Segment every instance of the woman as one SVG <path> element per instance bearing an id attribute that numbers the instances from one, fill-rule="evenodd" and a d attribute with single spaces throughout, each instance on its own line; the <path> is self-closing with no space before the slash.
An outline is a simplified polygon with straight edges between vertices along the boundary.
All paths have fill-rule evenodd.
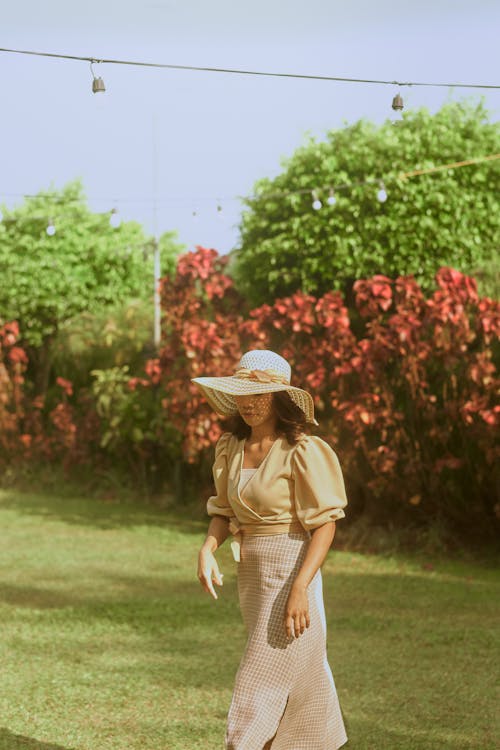
<path id="1" fill-rule="evenodd" d="M 282 356 L 267 350 L 252 350 L 243 355 L 233 376 L 192 378 L 216 411 L 234 419 L 217 443 L 213 470 L 216 492 L 207 502 L 207 513 L 212 517 L 205 542 L 199 553 L 198 576 L 203 588 L 217 600 L 214 583 L 221 587 L 223 581 L 214 553 L 231 533 L 233 555 L 238 564 L 238 589 L 241 612 L 248 632 L 248 640 L 237 674 L 227 721 L 225 748 L 229 750 L 336 750 L 348 740 L 333 678 L 326 656 L 326 628 L 320 568 L 334 539 L 336 520 L 345 516 L 346 496 L 342 472 L 335 452 L 321 438 L 307 434 L 307 423 L 315 424 L 313 399 L 308 392 L 290 385 L 291 367 Z"/>

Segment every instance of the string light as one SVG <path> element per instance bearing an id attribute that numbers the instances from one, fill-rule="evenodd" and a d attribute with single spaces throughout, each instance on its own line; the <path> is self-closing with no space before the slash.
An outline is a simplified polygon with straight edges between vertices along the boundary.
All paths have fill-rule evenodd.
<path id="1" fill-rule="evenodd" d="M 46 228 L 46 232 L 48 236 L 54 236 L 56 232 L 56 228 L 52 219 L 49 219 L 49 220 L 48 224 Z"/>
<path id="2" fill-rule="evenodd" d="M 402 111 L 404 107 L 403 100 L 399 93 L 394 96 L 392 103 L 392 108 L 393 112 L 391 118 L 393 122 L 397 122 L 403 119 L 402 115 Z"/>
<path id="3" fill-rule="evenodd" d="M 316 190 L 312 190 L 312 195 L 313 201 L 312 206 L 314 210 L 319 210 L 322 208 L 322 204 L 320 198 L 319 200 L 318 194 Z"/>
<path id="4" fill-rule="evenodd" d="M 109 221 L 110 225 L 114 228 L 118 228 L 119 227 L 121 223 L 121 219 L 116 208 L 111 209 L 111 213 Z"/>
<path id="5" fill-rule="evenodd" d="M 384 183 L 383 181 L 380 181 L 379 186 L 379 190 L 377 193 L 377 199 L 381 202 L 385 202 L 387 199 L 387 194 Z"/>
<path id="6" fill-rule="evenodd" d="M 290 191 L 275 191 L 262 195 L 228 197 L 223 199 L 219 198 L 216 206 L 217 216 L 223 216 L 222 200 L 244 200 L 249 201 L 263 199 L 290 197 L 294 195 L 307 194 L 312 195 L 314 201 L 318 200 L 317 211 L 322 207 L 319 197 L 319 190 L 328 191 L 326 202 L 330 207 L 338 202 L 334 191 L 351 189 L 355 187 L 378 184 L 377 200 L 384 203 L 387 199 L 385 184 L 388 180 L 397 180 L 402 182 L 413 177 L 461 168 L 500 159 L 500 153 L 497 153 L 471 159 L 403 172 L 397 172 L 385 175 L 385 182 L 379 178 L 373 178 L 334 185 L 323 185 L 312 191 L 308 188 L 304 188 Z M 20 197 L 25 199 L 48 197 L 53 203 L 65 205 L 80 204 L 80 199 L 68 199 L 58 196 L 44 196 L 39 194 L 17 193 L 3 193 L 9 197 Z M 46 213 L 35 212 L 25 216 L 11 217 L 7 215 L 2 216 L 0 211 L 0 220 L 7 224 L 38 219 L 46 220 Z M 120 219 L 117 215 L 118 210 L 114 207 L 109 218 L 110 225 L 112 220 L 120 224 Z M 191 214 L 195 221 L 199 215 L 199 209 L 194 209 Z M 56 232 L 52 219 L 47 228 L 53 227 L 52 235 Z M 199 198 L 195 200 L 214 200 L 209 198 Z M 132 200 L 134 199 L 118 199 L 118 202 Z M 58 217 L 66 215 L 58 210 Z M 109 212 L 103 212 L 103 217 L 109 216 Z M 100 196 L 99 200 L 109 200 L 103 196 Z M 180 200 L 176 198 L 172 200 Z"/>
<path id="7" fill-rule="evenodd" d="M 456 162 L 443 164 L 423 169 L 410 170 L 405 172 L 396 172 L 384 175 L 385 181 L 392 180 L 404 180 L 425 174 L 429 174 L 476 165 L 483 163 L 500 159 L 500 152 Z M 287 197 L 295 195 L 312 193 L 310 187 L 287 191 L 275 191 L 261 195 L 257 194 L 249 196 L 235 196 L 227 197 L 217 200 L 257 200 L 261 198 Z M 51 202 L 67 205 L 80 203 L 80 199 L 68 199 L 62 196 L 37 194 L 4 192 L 3 196 L 26 199 L 33 198 L 49 198 Z M 373 184 L 380 184 L 380 178 L 370 178 L 362 180 L 333 185 L 329 184 L 318 186 L 316 190 L 330 191 L 330 193 L 341 190 L 347 190 L 355 187 Z M 150 199 L 140 198 L 118 198 L 107 196 L 95 196 L 90 200 L 112 201 L 122 203 L 132 202 L 133 203 L 146 202 Z M 176 197 L 162 199 L 154 198 L 157 203 L 177 201 L 183 201 L 184 199 Z M 204 200 L 211 201 L 214 199 L 209 197 L 202 198 L 198 197 L 185 200 L 194 201 Z M 39 217 L 44 218 L 46 214 L 39 213 Z"/>
<path id="8" fill-rule="evenodd" d="M 333 188 L 330 188 L 329 193 L 327 200 L 327 204 L 330 206 L 334 206 L 335 205 L 337 201 Z"/>
<path id="9" fill-rule="evenodd" d="M 403 181 L 410 178 L 424 174 L 430 174 L 445 170 L 456 169 L 481 163 L 500 159 L 500 153 L 498 153 L 456 162 L 423 169 L 404 172 L 396 172 L 384 175 L 386 180 L 394 180 Z M 249 197 L 242 196 L 240 199 L 254 201 L 261 199 L 268 200 L 272 198 L 286 197 L 294 195 L 307 194 L 311 193 L 310 188 L 304 188 L 291 191 L 274 191 L 259 195 L 247 196 Z M 316 191 L 321 189 L 348 190 L 356 187 L 377 184 L 382 185 L 382 181 L 378 178 L 368 178 L 368 179 L 343 183 L 332 186 L 325 185 L 316 187 Z"/>
<path id="10" fill-rule="evenodd" d="M 92 85 L 92 89 L 93 93 L 105 92 L 105 87 L 103 79 L 100 77 L 96 77 L 92 66 L 94 62 L 97 63 L 101 61 L 95 60 L 90 60 L 90 68 L 93 78 Z"/>

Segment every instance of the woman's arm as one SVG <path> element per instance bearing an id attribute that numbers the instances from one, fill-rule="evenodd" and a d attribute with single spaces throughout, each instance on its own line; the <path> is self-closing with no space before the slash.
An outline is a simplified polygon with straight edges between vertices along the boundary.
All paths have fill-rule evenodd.
<path id="1" fill-rule="evenodd" d="M 198 557 L 198 577 L 205 591 L 211 594 L 216 600 L 218 597 L 213 585 L 214 582 L 221 586 L 223 585 L 221 574 L 216 560 L 214 554 L 217 549 L 225 540 L 229 534 L 229 520 L 227 517 L 214 515 L 212 518 L 209 525 L 206 538 L 200 550 Z"/>
<path id="2" fill-rule="evenodd" d="M 285 627 L 288 638 L 301 635 L 310 624 L 307 588 L 324 561 L 334 539 L 336 526 L 335 521 L 330 521 L 311 531 L 312 537 L 303 563 L 292 586 L 285 611 Z"/>

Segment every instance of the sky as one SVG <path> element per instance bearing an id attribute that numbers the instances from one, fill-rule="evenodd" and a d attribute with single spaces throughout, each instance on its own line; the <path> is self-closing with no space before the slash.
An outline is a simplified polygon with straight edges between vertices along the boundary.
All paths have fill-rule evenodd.
<path id="1" fill-rule="evenodd" d="M 200 245 L 226 253 L 238 245 L 242 197 L 251 194 L 257 179 L 278 175 L 283 161 L 311 135 L 321 140 L 327 131 L 365 118 L 380 124 L 391 115 L 392 97 L 400 91 L 407 109 L 425 106 L 433 113 L 447 101 L 484 96 L 492 120 L 500 120 L 500 91 L 423 87 L 402 87 L 246 76 L 101 64 L 94 65 L 94 72 L 105 80 L 106 93 L 93 95 L 91 66 L 85 62 L 0 53 L 3 111 L 0 120 L 0 202 L 11 206 L 23 201 L 23 196 L 81 178 L 92 211 L 118 210 L 123 220 L 139 220 L 149 234 L 175 230 L 189 251 Z M 494 0 L 421 0 L 414 2 L 387 0 L 252 0 L 251 4 L 224 0 L 89 0 L 77 3 L 70 0 L 21 0 L 3 5 L 0 32 L 0 47 L 94 57 L 201 66 L 406 81 L 500 84 L 500 4 Z"/>

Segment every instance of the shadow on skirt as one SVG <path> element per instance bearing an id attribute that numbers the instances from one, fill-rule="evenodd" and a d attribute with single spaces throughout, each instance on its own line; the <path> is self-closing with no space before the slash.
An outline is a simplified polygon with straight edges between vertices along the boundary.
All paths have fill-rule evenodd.
<path id="1" fill-rule="evenodd" d="M 225 745 L 227 750 L 261 750 L 272 739 L 272 750 L 336 750 L 348 741 L 334 681 L 326 656 L 326 622 L 323 599 L 321 571 L 317 572 L 308 588 L 311 626 L 297 639 L 288 639 L 284 627 L 284 612 L 291 586 L 303 562 L 310 540 L 310 533 L 303 532 L 261 536 L 244 536 L 238 568 L 238 589 L 241 612 L 248 632 L 248 640 L 237 674 L 228 716 Z"/>

